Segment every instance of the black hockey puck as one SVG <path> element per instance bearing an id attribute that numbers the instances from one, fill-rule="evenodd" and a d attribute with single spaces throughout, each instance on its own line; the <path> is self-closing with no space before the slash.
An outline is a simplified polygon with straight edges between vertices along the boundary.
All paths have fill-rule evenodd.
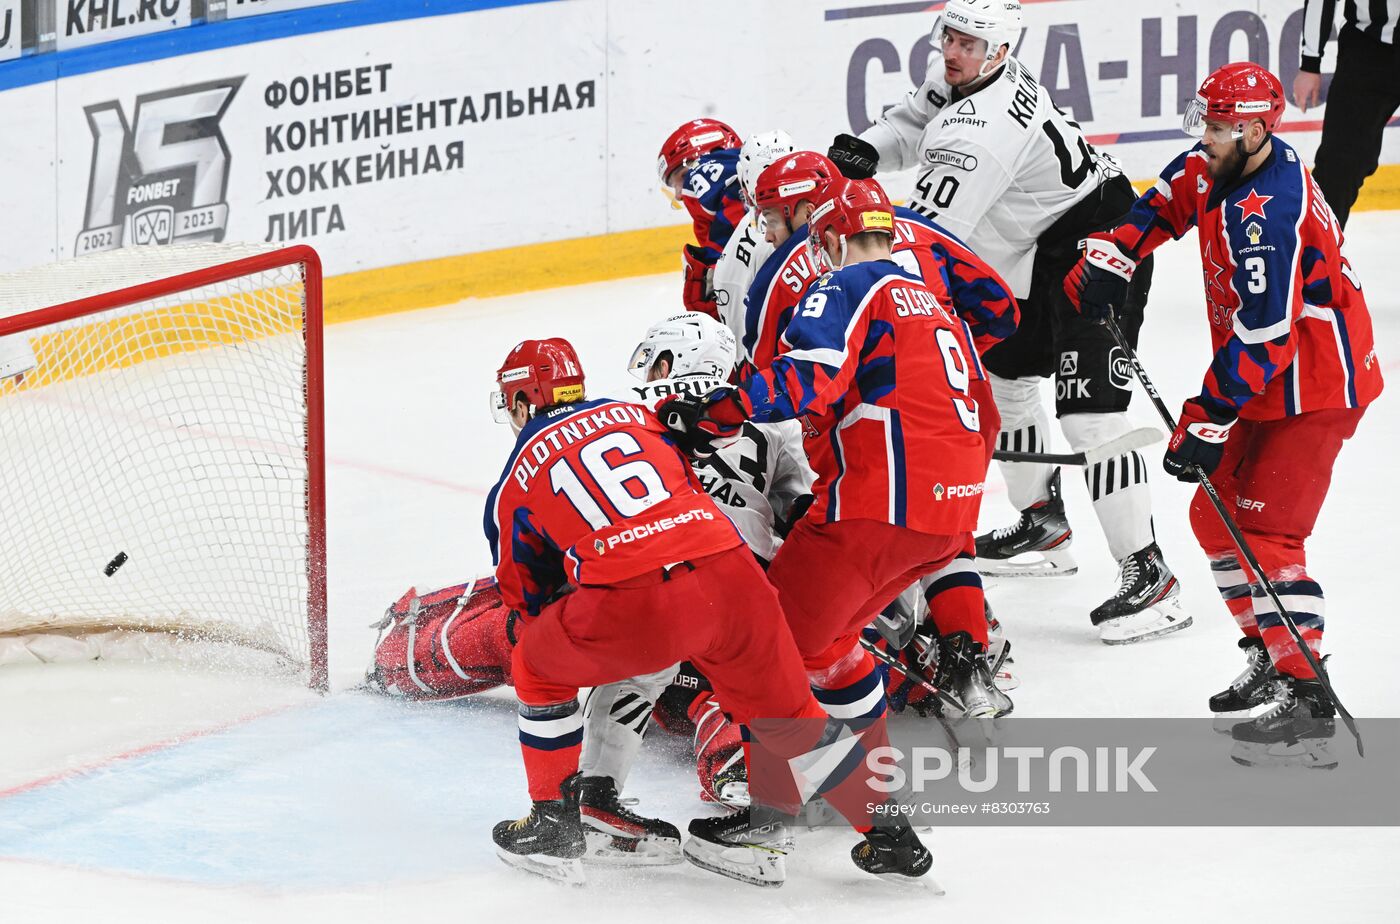
<path id="1" fill-rule="evenodd" d="M 104 574 L 109 577 L 113 576 L 128 560 L 128 554 L 121 550 L 104 568 Z"/>

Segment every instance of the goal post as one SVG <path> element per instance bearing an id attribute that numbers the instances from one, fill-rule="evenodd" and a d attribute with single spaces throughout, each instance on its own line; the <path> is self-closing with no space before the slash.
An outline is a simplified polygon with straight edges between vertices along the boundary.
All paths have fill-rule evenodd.
<path id="1" fill-rule="evenodd" d="M 315 251 L 306 246 L 196 244 L 122 249 L 0 276 L 0 642 L 54 636 L 78 640 L 140 631 L 266 651 L 321 691 L 327 688 L 325 490 L 321 265 Z"/>

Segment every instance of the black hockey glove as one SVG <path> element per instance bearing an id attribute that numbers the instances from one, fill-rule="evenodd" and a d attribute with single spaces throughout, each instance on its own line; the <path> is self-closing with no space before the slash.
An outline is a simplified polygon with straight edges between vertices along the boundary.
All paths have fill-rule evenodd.
<path id="1" fill-rule="evenodd" d="M 846 178 L 859 180 L 868 179 L 874 176 L 878 168 L 879 153 L 873 145 L 855 136 L 843 133 L 837 135 L 828 151 L 828 157 Z"/>
<path id="2" fill-rule="evenodd" d="M 1163 459 L 1163 468 L 1180 482 L 1194 482 L 1198 480 L 1197 467 L 1207 476 L 1212 475 L 1220 464 L 1229 432 L 1236 419 L 1235 415 L 1209 409 L 1198 399 L 1190 399 L 1184 403 L 1178 424 L 1169 441 L 1169 445 Z"/>
<path id="3" fill-rule="evenodd" d="M 684 395 L 671 396 L 656 407 L 656 414 L 682 451 L 697 459 L 707 458 L 715 452 L 714 441 L 736 435 L 752 411 L 745 393 L 725 386 L 700 398 Z"/>

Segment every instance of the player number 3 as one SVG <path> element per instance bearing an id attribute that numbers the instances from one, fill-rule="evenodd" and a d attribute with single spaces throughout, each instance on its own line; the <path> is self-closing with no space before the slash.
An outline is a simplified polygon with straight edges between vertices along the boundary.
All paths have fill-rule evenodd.
<path id="1" fill-rule="evenodd" d="M 1266 265 L 1264 259 L 1260 257 L 1249 257 L 1244 261 L 1244 266 L 1249 275 L 1247 283 L 1248 290 L 1254 294 L 1260 294 L 1266 291 L 1267 285 L 1265 270 Z"/>

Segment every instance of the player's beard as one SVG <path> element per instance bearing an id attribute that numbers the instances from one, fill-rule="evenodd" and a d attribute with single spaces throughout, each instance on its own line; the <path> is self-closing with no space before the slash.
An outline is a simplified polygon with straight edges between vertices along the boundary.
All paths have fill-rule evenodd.
<path id="1" fill-rule="evenodd" d="M 1217 184 L 1228 184 L 1238 177 L 1243 169 L 1246 159 L 1238 144 L 1230 144 L 1225 154 L 1219 155 L 1212 159 L 1208 159 L 1208 170 L 1213 181 Z"/>

